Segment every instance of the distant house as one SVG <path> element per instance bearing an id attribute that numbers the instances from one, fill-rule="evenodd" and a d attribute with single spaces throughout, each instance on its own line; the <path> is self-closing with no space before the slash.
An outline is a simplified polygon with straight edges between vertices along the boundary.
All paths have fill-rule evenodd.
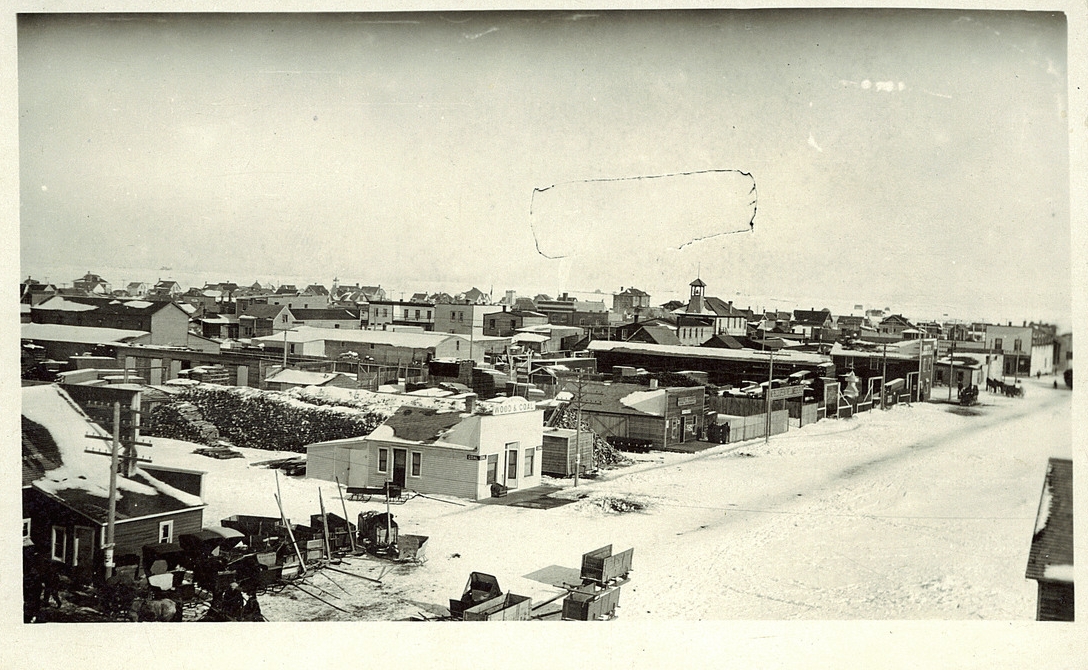
<path id="1" fill-rule="evenodd" d="M 478 402 L 471 395 L 464 412 L 441 412 L 433 409 L 403 406 L 368 436 L 315 444 L 307 446 L 308 457 L 322 462 L 319 473 L 337 478 L 348 487 L 381 487 L 388 483 L 425 494 L 446 495 L 475 500 L 490 498 L 499 486 L 508 489 L 529 489 L 540 485 L 543 422 L 542 411 L 523 398 L 514 397 Z"/>
<path id="2" fill-rule="evenodd" d="M 329 296 L 329 291 L 323 285 L 319 284 L 312 284 L 307 286 L 303 293 L 310 295 L 316 295 Z"/>
<path id="3" fill-rule="evenodd" d="M 921 337 L 922 331 L 901 315 L 893 314 L 878 322 L 876 335 L 879 339 L 917 339 Z"/>
<path id="4" fill-rule="evenodd" d="M 297 295 L 299 292 L 297 288 L 294 284 L 282 284 L 274 293 L 278 295 L 287 295 L 285 294 Z"/>
<path id="5" fill-rule="evenodd" d="M 618 326 L 615 331 L 615 339 L 623 341 L 630 339 L 632 335 L 644 326 L 662 326 L 672 330 L 675 334 L 676 320 L 675 315 L 668 313 L 661 317 L 657 317 L 641 320 L 636 317 L 635 321 Z"/>
<path id="6" fill-rule="evenodd" d="M 475 287 L 473 287 L 465 292 L 457 295 L 457 300 L 471 304 L 491 304 L 491 295 L 483 292 Z"/>
<path id="7" fill-rule="evenodd" d="M 87 294 L 108 295 L 112 293 L 112 287 L 107 281 L 98 275 L 88 271 L 84 276 L 73 281 L 73 289 Z"/>
<path id="8" fill-rule="evenodd" d="M 128 283 L 125 290 L 126 294 L 131 297 L 143 297 L 147 295 L 149 291 L 148 283 L 136 281 Z"/>
<path id="9" fill-rule="evenodd" d="M 178 282 L 171 280 L 159 280 L 148 293 L 152 296 L 170 299 L 175 299 L 183 293 L 183 289 Z"/>
<path id="10" fill-rule="evenodd" d="M 682 344 L 673 328 L 665 325 L 643 324 L 628 337 L 627 336 L 626 341 L 668 345 L 678 345 Z"/>
<path id="11" fill-rule="evenodd" d="M 806 340 L 834 340 L 834 321 L 829 309 L 820 310 L 794 310 L 791 332 L 802 335 Z"/>
<path id="12" fill-rule="evenodd" d="M 649 294 L 639 289 L 633 287 L 629 287 L 625 289 L 621 288 L 621 292 L 617 294 L 613 295 L 613 311 L 626 315 L 638 313 L 644 313 L 650 306 L 650 298 Z"/>
<path id="13" fill-rule="evenodd" d="M 76 401 L 58 385 L 41 385 L 22 388 L 22 517 L 24 542 L 30 540 L 36 549 L 60 564 L 78 582 L 100 581 L 104 576 L 104 551 L 109 503 L 109 458 L 85 452 L 101 452 L 108 441 L 84 437 L 88 434 L 106 436 L 110 433 L 87 416 Z M 203 472 L 137 464 L 131 474 L 118 474 L 114 559 L 130 556 L 137 560 L 144 545 L 175 542 L 180 535 L 199 531 L 203 524 Z M 134 392 L 131 407 L 139 408 L 139 392 Z"/>
<path id="14" fill-rule="evenodd" d="M 861 337 L 860 336 L 865 325 L 865 319 L 861 316 L 844 316 L 837 317 L 836 323 L 836 327 L 842 337 L 853 338 Z"/>
<path id="15" fill-rule="evenodd" d="M 381 328 L 393 325 L 398 326 L 416 326 L 425 331 L 435 330 L 436 318 L 435 304 L 427 302 L 373 300 L 368 303 L 366 322 L 370 328 Z"/>
<path id="16" fill-rule="evenodd" d="M 288 330 L 294 327 L 294 319 L 289 308 L 284 305 L 251 304 L 237 315 L 238 323 L 238 338 L 254 338 L 271 335 L 276 332 Z"/>
<path id="17" fill-rule="evenodd" d="M 31 308 L 31 319 L 33 323 L 120 329 L 147 332 L 151 334 L 148 344 L 180 346 L 186 346 L 189 316 L 176 302 L 161 300 L 115 299 L 100 297 L 59 295 Z"/>
<path id="18" fill-rule="evenodd" d="M 744 344 L 736 338 L 730 335 L 721 333 L 711 337 L 700 346 L 705 347 L 732 349 L 740 349 L 744 348 Z M 660 344 L 666 344 L 664 341 Z"/>
<path id="19" fill-rule="evenodd" d="M 1026 578 L 1038 581 L 1037 621 L 1074 621 L 1073 467 L 1072 460 L 1051 458 L 1048 463 L 1027 565 Z"/>
<path id="20" fill-rule="evenodd" d="M 20 284 L 20 303 L 28 305 L 36 305 L 57 294 L 57 289 L 54 285 L 33 280 L 30 276 L 25 281 Z"/>
<path id="21" fill-rule="evenodd" d="M 548 319 L 546 315 L 530 310 L 519 310 L 515 309 L 508 312 L 495 312 L 482 315 L 483 325 L 483 332 L 484 336 L 508 337 L 514 335 L 518 329 L 531 326 L 544 325 L 548 323 Z"/>

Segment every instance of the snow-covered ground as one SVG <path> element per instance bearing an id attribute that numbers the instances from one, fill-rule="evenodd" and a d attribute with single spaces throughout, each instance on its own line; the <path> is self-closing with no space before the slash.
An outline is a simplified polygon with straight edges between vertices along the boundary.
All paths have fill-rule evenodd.
<path id="1" fill-rule="evenodd" d="M 554 480 L 575 503 L 547 510 L 417 498 L 393 509 L 402 532 L 429 536 L 426 564 L 400 567 L 372 559 L 354 558 L 342 568 L 382 579 L 381 585 L 330 572 L 312 580 L 338 598 L 324 597 L 350 613 L 339 612 L 293 589 L 261 600 L 269 620 L 399 620 L 421 611 L 437 613 L 460 594 L 471 570 L 495 575 L 503 589 L 542 601 L 561 592 L 553 584 L 576 579 L 582 553 L 611 543 L 616 551 L 635 547 L 632 581 L 623 587 L 619 613 L 623 619 L 957 619 L 1032 620 L 1035 612 L 1035 583 L 1023 578 L 1048 456 L 1071 457 L 1071 392 L 1050 387 L 1051 379 L 1025 381 L 1025 398 L 1012 399 L 983 392 L 979 405 L 967 411 L 938 402 L 864 413 L 848 420 L 826 420 L 770 439 L 719 446 L 695 455 L 654 453 L 574 489 L 570 480 Z M 243 448 L 246 458 L 218 461 L 190 453 L 194 445 L 153 437 L 155 464 L 206 470 L 206 525 L 232 514 L 277 515 L 275 472 L 248 464 L 277 457 L 277 453 Z M 328 511 L 343 515 L 333 482 L 279 477 L 287 515 L 301 524 L 318 511 L 319 487 Z M 644 503 L 644 512 L 614 513 L 601 505 L 609 497 Z M 347 501 L 348 516 L 383 505 Z"/>

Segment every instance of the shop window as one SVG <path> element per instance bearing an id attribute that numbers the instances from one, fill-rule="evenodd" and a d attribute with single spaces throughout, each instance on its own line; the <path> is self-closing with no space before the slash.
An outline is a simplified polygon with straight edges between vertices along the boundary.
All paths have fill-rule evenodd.
<path id="1" fill-rule="evenodd" d="M 526 449 L 524 456 L 524 477 L 530 477 L 534 475 L 534 469 L 535 449 Z"/>
<path id="2" fill-rule="evenodd" d="M 388 449 L 380 448 L 378 451 L 378 471 L 384 473 L 388 473 Z"/>

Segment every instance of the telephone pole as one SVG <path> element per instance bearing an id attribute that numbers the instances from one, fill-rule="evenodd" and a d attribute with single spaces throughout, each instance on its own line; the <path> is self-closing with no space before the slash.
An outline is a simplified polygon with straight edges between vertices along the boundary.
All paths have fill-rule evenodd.
<path id="1" fill-rule="evenodd" d="M 765 444 L 769 443 L 769 437 L 771 432 L 772 420 L 772 403 L 771 394 L 773 378 L 773 357 L 774 349 L 769 349 L 769 365 L 768 384 L 766 392 L 767 406 L 766 431 L 765 438 Z"/>
<path id="2" fill-rule="evenodd" d="M 576 374 L 574 384 L 575 392 L 573 401 L 576 409 L 575 428 L 576 433 L 575 448 L 576 454 L 574 478 L 574 486 L 578 487 L 582 468 L 582 448 L 581 443 L 583 407 L 585 403 L 586 389 L 587 381 L 584 376 L 584 370 L 579 368 Z M 588 395 L 599 395 L 599 392 L 592 392 Z"/>

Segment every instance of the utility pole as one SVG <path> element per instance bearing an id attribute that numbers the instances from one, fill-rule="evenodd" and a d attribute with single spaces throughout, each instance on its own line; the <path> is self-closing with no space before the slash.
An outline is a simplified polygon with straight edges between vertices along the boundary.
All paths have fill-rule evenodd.
<path id="1" fill-rule="evenodd" d="M 948 392 L 948 401 L 951 402 L 952 398 L 952 391 L 954 367 L 955 340 L 952 340 L 951 343 L 949 357 L 949 378 L 948 383 L 949 387 Z"/>
<path id="2" fill-rule="evenodd" d="M 575 395 L 574 400 L 576 412 L 575 422 L 576 440 L 575 439 L 576 454 L 574 478 L 574 485 L 576 488 L 579 484 L 582 465 L 581 429 L 583 409 L 585 402 L 584 398 L 586 394 L 585 389 L 587 382 L 584 377 L 584 370 L 580 367 L 577 371 L 575 381 Z"/>
<path id="3" fill-rule="evenodd" d="M 112 438 L 108 503 L 105 549 L 105 557 L 106 579 L 113 577 L 114 561 L 115 531 L 117 489 L 118 454 L 120 446 L 120 402 L 113 402 L 113 434 Z"/>
<path id="4" fill-rule="evenodd" d="M 765 444 L 769 443 L 769 438 L 771 430 L 772 420 L 771 421 L 772 405 L 771 395 L 773 375 L 773 357 L 774 349 L 769 349 L 769 364 L 768 385 L 766 393 L 767 405 L 766 431 L 765 438 Z"/>
<path id="5" fill-rule="evenodd" d="M 887 362 L 886 358 L 887 352 L 887 345 L 886 341 L 883 345 L 883 369 L 882 374 L 881 397 L 881 406 L 882 410 L 886 410 L 886 399 L 887 377 Z"/>

